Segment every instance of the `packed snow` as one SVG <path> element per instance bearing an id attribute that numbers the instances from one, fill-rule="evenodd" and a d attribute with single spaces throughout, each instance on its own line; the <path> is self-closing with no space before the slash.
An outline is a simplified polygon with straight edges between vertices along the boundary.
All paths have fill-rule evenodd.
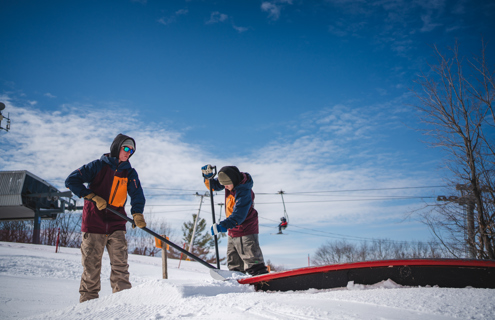
<path id="1" fill-rule="evenodd" d="M 363 285 L 350 282 L 345 288 L 284 292 L 256 292 L 251 285 L 241 285 L 234 280 L 228 281 L 212 280 L 208 268 L 196 262 L 182 261 L 168 259 L 168 279 L 162 279 L 161 258 L 129 255 L 132 288 L 112 295 L 109 281 L 110 265 L 107 253 L 104 254 L 100 298 L 79 304 L 79 282 L 82 271 L 79 248 L 60 248 L 58 253 L 50 246 L 0 242 L 0 319 L 197 319 L 406 319 L 495 319 L 495 289 L 420 287 L 403 287 L 390 280 L 373 285 Z"/>

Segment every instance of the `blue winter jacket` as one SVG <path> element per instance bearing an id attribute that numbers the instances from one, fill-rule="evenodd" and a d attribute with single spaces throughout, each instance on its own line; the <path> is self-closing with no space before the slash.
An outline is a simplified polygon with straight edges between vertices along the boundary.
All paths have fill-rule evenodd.
<path id="1" fill-rule="evenodd" d="M 219 191 L 225 189 L 226 219 L 222 220 L 219 224 L 228 229 L 228 232 L 231 237 L 239 237 L 252 234 L 259 234 L 258 213 L 254 207 L 254 200 L 255 196 L 252 190 L 253 184 L 253 180 L 249 173 L 241 173 L 243 177 L 242 181 L 231 191 L 227 190 L 224 186 L 219 183 L 217 178 L 211 180 L 212 182 L 212 190 Z M 205 185 L 209 188 L 209 180 L 205 178 Z"/>
<path id="2" fill-rule="evenodd" d="M 131 213 L 143 213 L 145 204 L 145 197 L 136 170 L 131 167 L 129 161 L 119 163 L 118 159 L 109 155 L 111 154 L 104 154 L 101 158 L 84 165 L 70 174 L 66 180 L 65 184 L 74 194 L 81 198 L 91 193 L 94 193 L 106 200 L 109 206 L 126 215 L 124 208 L 128 194 L 131 199 Z M 117 230 L 125 230 L 125 225 L 126 221 L 114 214 L 106 210 L 98 210 L 95 204 L 90 201 L 85 201 L 83 212 L 83 219 L 81 227 L 82 231 L 94 233 L 109 234 Z M 84 186 L 87 182 L 88 187 Z"/>

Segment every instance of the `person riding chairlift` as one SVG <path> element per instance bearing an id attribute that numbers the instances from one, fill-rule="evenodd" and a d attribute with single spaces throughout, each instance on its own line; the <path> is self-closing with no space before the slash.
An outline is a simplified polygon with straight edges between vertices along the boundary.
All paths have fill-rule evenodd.
<path id="1" fill-rule="evenodd" d="M 288 223 L 285 217 L 282 217 L 280 218 L 281 222 L 278 226 L 279 230 L 278 234 L 282 234 L 282 230 L 285 230 L 287 228 L 288 224 Z"/>

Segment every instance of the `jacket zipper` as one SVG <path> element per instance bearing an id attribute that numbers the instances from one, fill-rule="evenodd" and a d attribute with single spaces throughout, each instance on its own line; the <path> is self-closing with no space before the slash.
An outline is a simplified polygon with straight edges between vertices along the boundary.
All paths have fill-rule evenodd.
<path id="1" fill-rule="evenodd" d="M 112 202 L 113 202 L 113 198 L 115 198 L 116 193 L 118 189 L 118 186 L 120 182 L 120 180 L 119 180 L 115 189 L 114 194 L 112 200 L 111 202 L 110 200 L 109 205 Z M 116 165 L 118 166 L 117 167 L 114 172 L 113 179 L 115 179 L 115 176 L 118 170 L 118 167 L 120 163 Z M 109 224 L 107 220 L 106 225 L 106 234 L 108 234 L 108 230 Z M 107 210 L 105 208 L 105 214 Z M 112 179 L 112 183 L 113 185 L 113 181 Z"/>
<path id="2" fill-rule="evenodd" d="M 116 186 L 115 190 L 111 199 L 110 204 L 114 202 L 113 201 L 115 197 L 118 190 L 119 184 L 120 184 L 120 180 L 119 180 Z"/>

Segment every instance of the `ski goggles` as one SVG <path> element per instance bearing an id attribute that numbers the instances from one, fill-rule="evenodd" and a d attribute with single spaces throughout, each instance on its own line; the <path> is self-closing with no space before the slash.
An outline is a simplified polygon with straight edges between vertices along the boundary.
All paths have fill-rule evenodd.
<path id="1" fill-rule="evenodd" d="M 122 147 L 125 152 L 130 152 L 131 156 L 134 152 L 134 151 L 133 149 L 126 146 L 125 146 L 123 147 Z"/>

